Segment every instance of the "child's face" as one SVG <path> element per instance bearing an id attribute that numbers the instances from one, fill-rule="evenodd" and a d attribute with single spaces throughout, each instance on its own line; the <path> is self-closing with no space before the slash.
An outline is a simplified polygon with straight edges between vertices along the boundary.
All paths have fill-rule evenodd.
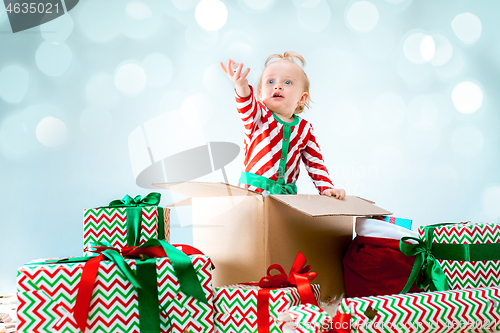
<path id="1" fill-rule="evenodd" d="M 262 102 L 272 111 L 287 116 L 291 117 L 299 103 L 303 104 L 307 101 L 308 93 L 304 91 L 305 84 L 304 79 L 304 75 L 298 65 L 289 61 L 283 60 L 278 60 L 267 66 L 262 76 L 261 89 L 260 93 Z"/>

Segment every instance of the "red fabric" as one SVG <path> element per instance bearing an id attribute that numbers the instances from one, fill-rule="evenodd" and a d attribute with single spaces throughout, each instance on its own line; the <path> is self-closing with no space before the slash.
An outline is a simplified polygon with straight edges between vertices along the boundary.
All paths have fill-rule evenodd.
<path id="1" fill-rule="evenodd" d="M 356 297 L 397 294 L 401 293 L 410 275 L 414 263 L 415 257 L 406 256 L 399 251 L 399 240 L 371 237 L 357 236 L 350 244 L 343 260 L 345 289 L 347 297 Z M 417 292 L 421 291 L 414 284 L 409 292 Z"/>

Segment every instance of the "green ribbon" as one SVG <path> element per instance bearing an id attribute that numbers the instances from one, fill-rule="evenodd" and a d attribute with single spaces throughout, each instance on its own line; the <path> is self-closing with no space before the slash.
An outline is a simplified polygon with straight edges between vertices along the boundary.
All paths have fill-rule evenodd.
<path id="1" fill-rule="evenodd" d="M 466 244 L 433 243 L 434 228 L 450 225 L 456 225 L 456 223 L 441 223 L 424 227 L 424 239 L 409 237 L 403 237 L 400 242 L 400 249 L 403 254 L 410 256 L 416 256 L 415 262 L 409 279 L 402 292 L 403 293 L 407 292 L 420 273 L 421 278 L 417 280 L 417 286 L 422 289 L 428 286 L 431 291 L 435 291 L 448 290 L 447 279 L 437 260 L 468 261 L 479 261 L 500 260 L 500 243 Z M 418 244 L 409 244 L 404 242 L 410 239 L 415 240 Z"/>
<path id="2" fill-rule="evenodd" d="M 266 190 L 270 192 L 270 194 L 297 194 L 297 188 L 295 183 L 281 184 L 279 182 L 275 181 L 263 176 L 251 173 L 246 172 L 242 172 L 241 176 L 238 183 L 254 186 L 261 189 Z"/>
<path id="3" fill-rule="evenodd" d="M 114 249 L 109 248 L 106 243 L 94 243 L 89 246 L 94 249 L 107 248 L 100 252 L 102 255 L 113 262 L 119 270 L 133 286 L 137 288 L 139 309 L 139 324 L 141 332 L 155 333 L 160 332 L 160 312 L 159 305 L 166 314 L 168 305 L 160 305 L 159 300 L 157 282 L 156 259 L 151 259 L 144 255 L 145 260 L 136 260 L 137 269 L 135 273 L 126 262 L 120 253 Z M 190 258 L 184 253 L 165 241 L 156 239 L 151 239 L 141 246 L 122 249 L 122 253 L 127 253 L 128 250 L 135 251 L 142 249 L 146 250 L 149 249 L 148 254 L 158 258 L 165 254 L 169 259 L 173 267 L 174 273 L 178 279 L 181 291 L 203 303 L 208 304 L 207 300 Z M 28 265 L 37 265 L 59 263 L 69 263 L 86 262 L 95 258 L 97 254 L 93 256 L 68 258 L 25 264 Z M 164 253 L 157 250 L 160 245 Z"/>
<path id="4" fill-rule="evenodd" d="M 161 194 L 153 191 L 143 198 L 139 195 L 133 198 L 127 194 L 123 199 L 111 201 L 108 206 L 101 208 L 111 208 L 126 207 L 127 225 L 127 246 L 138 246 L 140 243 L 142 216 L 142 207 L 151 206 L 158 206 L 161 198 Z M 162 207 L 157 207 L 158 211 L 158 239 L 165 239 L 164 212 Z"/>
<path id="5" fill-rule="evenodd" d="M 416 280 L 417 288 L 424 289 L 428 287 L 430 291 L 436 291 L 447 290 L 449 289 L 446 276 L 441 267 L 434 256 L 431 251 L 432 243 L 427 243 L 418 238 L 412 237 L 402 237 L 400 243 L 400 249 L 402 253 L 408 256 L 415 256 L 415 261 L 409 278 L 401 293 L 407 293 Z M 404 242 L 410 239 L 416 241 L 418 244 L 410 244 Z"/>

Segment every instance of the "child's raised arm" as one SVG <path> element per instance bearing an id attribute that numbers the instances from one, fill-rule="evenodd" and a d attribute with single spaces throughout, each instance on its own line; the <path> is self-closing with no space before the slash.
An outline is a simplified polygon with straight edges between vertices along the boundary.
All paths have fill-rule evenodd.
<path id="1" fill-rule="evenodd" d="M 240 63 L 235 71 L 232 70 L 233 66 L 236 63 L 231 59 L 229 59 L 226 68 L 222 62 L 220 63 L 222 70 L 226 73 L 229 78 L 235 85 L 236 92 L 239 96 L 244 98 L 250 96 L 251 92 L 248 82 L 247 78 L 246 78 L 251 68 L 246 68 L 245 72 L 241 73 L 243 67 L 243 63 Z"/>

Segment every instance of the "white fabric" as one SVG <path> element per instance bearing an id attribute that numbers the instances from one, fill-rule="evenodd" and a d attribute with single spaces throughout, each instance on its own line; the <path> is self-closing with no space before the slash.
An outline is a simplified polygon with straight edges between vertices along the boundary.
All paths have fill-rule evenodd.
<path id="1" fill-rule="evenodd" d="M 357 217 L 356 220 L 355 230 L 356 234 L 361 236 L 370 237 L 393 239 L 399 240 L 403 237 L 414 237 L 418 238 L 418 234 L 411 230 L 380 220 L 363 217 Z"/>

